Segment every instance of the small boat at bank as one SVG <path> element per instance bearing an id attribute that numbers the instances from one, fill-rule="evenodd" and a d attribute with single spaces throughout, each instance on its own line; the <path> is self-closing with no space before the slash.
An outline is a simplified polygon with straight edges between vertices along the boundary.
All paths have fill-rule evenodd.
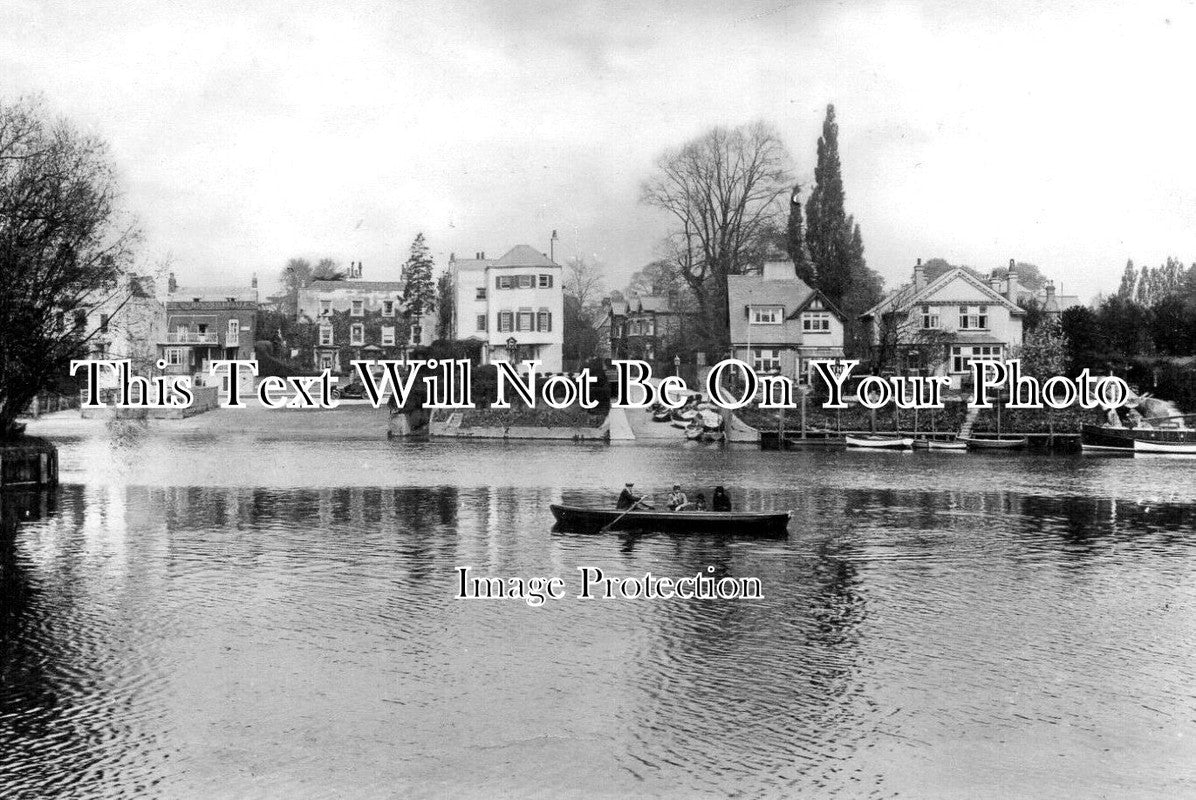
<path id="1" fill-rule="evenodd" d="M 879 449 L 911 449 L 913 445 L 913 439 L 909 437 L 874 435 L 857 436 L 847 435 L 845 441 L 848 447 Z"/>
<path id="2" fill-rule="evenodd" d="M 966 438 L 962 440 L 967 449 L 978 450 L 1012 450 L 1025 448 L 1029 440 L 1024 437 L 1011 437 L 1009 438 Z"/>
<path id="3" fill-rule="evenodd" d="M 1176 455 L 1196 455 L 1196 442 L 1188 443 L 1174 443 L 1133 440 L 1133 453 L 1140 453 L 1169 454 Z"/>
<path id="4" fill-rule="evenodd" d="M 967 449 L 967 443 L 957 440 L 928 440 L 926 449 L 940 451 L 962 451 Z"/>
<path id="5" fill-rule="evenodd" d="M 734 512 L 643 510 L 628 511 L 550 504 L 550 508 L 559 528 L 566 530 L 585 531 L 601 530 L 610 524 L 610 530 L 642 530 L 675 533 L 709 533 L 735 535 L 782 536 L 786 534 L 791 512 Z"/>

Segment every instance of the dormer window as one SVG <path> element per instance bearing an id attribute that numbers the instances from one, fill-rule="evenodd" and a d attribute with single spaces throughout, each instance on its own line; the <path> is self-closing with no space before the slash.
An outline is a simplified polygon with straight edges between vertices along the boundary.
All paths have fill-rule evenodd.
<path id="1" fill-rule="evenodd" d="M 783 318 L 783 306 L 751 306 L 749 316 L 751 324 L 764 325 L 778 325 L 782 324 Z"/>
<path id="2" fill-rule="evenodd" d="M 803 332 L 808 333 L 819 333 L 830 332 L 831 326 L 831 316 L 829 312 L 821 311 L 823 312 L 806 312 L 801 315 Z"/>
<path id="3" fill-rule="evenodd" d="M 940 328 L 940 317 L 937 308 L 929 305 L 922 305 L 922 328 L 925 330 L 936 330 Z"/>

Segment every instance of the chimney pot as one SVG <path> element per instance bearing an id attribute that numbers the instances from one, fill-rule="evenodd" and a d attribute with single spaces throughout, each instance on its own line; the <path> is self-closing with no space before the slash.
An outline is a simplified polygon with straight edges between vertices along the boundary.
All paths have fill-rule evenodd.
<path id="1" fill-rule="evenodd" d="M 916 266 L 922 266 L 922 259 L 920 258 L 918 258 L 916 262 Z"/>

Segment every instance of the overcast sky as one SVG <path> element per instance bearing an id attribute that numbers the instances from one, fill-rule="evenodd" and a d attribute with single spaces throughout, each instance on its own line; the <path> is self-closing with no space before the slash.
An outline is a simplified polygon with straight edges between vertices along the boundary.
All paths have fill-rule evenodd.
<path id="1" fill-rule="evenodd" d="M 612 289 L 652 258 L 667 220 L 637 202 L 656 155 L 712 126 L 766 119 L 782 133 L 802 182 L 812 181 L 815 147 L 826 103 L 836 104 L 848 206 L 861 224 L 869 263 L 893 286 L 907 278 L 914 259 L 938 256 L 986 270 L 1014 258 L 1037 263 L 1071 294 L 1114 290 L 1126 258 L 1154 265 L 1170 254 L 1196 261 L 1196 138 L 1193 125 L 1195 17 L 1194 3 L 1016 2 L 647 2 L 336 3 L 4 1 L 0 9 L 0 98 L 40 92 L 52 108 L 110 141 L 131 209 L 145 230 L 144 260 L 170 258 L 181 283 L 247 281 L 252 271 L 272 279 L 293 255 L 364 261 L 366 278 L 396 277 L 413 235 L 422 230 L 442 265 L 450 253 L 498 255 L 519 242 L 548 250 L 550 232 L 560 230 L 556 256 L 595 255 L 608 265 Z"/>

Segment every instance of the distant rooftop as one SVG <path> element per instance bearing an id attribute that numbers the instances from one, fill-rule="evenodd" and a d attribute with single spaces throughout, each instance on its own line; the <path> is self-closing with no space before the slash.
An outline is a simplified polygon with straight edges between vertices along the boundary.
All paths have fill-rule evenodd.
<path id="1" fill-rule="evenodd" d="M 255 288 L 235 285 L 217 286 L 177 286 L 175 291 L 169 294 L 167 300 L 175 302 L 189 302 L 197 300 L 204 302 L 250 302 L 257 303 L 259 291 Z"/>

